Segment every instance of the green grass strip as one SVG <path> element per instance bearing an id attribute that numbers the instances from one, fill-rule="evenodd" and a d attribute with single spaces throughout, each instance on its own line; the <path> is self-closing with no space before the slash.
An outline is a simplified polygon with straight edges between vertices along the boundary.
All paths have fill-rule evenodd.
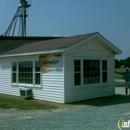
<path id="1" fill-rule="evenodd" d="M 0 95 L 0 108 L 3 109 L 11 109 L 13 108 L 23 110 L 42 110 L 55 109 L 58 107 L 54 105 L 53 105 L 48 102 L 45 102 L 45 103 L 41 101 L 37 100 L 27 100 L 17 97 L 10 96 L 4 95 Z"/>

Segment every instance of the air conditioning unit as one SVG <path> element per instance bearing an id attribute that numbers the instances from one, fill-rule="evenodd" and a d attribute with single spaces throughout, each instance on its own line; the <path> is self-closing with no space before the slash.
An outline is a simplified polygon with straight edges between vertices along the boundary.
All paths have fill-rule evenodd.
<path id="1" fill-rule="evenodd" d="M 19 88 L 20 92 L 20 96 L 27 98 L 31 98 L 33 96 L 32 91 L 32 89 L 30 88 Z"/>

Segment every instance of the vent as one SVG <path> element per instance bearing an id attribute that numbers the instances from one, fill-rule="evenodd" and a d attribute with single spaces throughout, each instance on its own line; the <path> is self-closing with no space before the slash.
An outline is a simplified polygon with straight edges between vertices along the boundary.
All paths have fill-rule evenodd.
<path id="1" fill-rule="evenodd" d="M 20 88 L 20 96 L 27 98 L 31 98 L 33 96 L 32 91 L 32 89 L 30 88 Z"/>

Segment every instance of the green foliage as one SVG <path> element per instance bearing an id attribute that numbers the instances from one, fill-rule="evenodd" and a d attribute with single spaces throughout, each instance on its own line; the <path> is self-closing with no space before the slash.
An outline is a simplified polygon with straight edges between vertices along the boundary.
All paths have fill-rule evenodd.
<path id="1" fill-rule="evenodd" d="M 115 73 L 115 79 L 124 79 L 123 75 L 122 75 Z M 126 71 L 125 68 L 119 68 L 114 70 L 118 71 L 116 72 L 125 72 Z"/>
<path id="2" fill-rule="evenodd" d="M 115 59 L 115 68 L 120 68 L 121 65 L 119 60 Z"/>
<path id="3" fill-rule="evenodd" d="M 115 59 L 115 68 L 119 68 L 123 65 L 125 67 L 129 67 L 130 69 L 130 57 L 126 58 L 124 61 L 124 59 L 119 61 L 120 60 Z"/>
<path id="4" fill-rule="evenodd" d="M 129 67 L 130 69 L 130 57 L 129 57 L 125 60 L 124 65 L 125 67 Z"/>
<path id="5" fill-rule="evenodd" d="M 125 61 L 123 58 L 121 61 L 120 59 L 120 65 L 122 66 L 123 65 L 124 67 Z"/>

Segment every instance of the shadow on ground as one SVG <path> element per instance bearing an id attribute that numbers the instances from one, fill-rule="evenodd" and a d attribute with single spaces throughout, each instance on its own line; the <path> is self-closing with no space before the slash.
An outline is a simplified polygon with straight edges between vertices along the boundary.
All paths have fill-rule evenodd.
<path id="1" fill-rule="evenodd" d="M 122 104 L 130 103 L 130 96 L 127 97 L 127 99 L 125 95 L 121 95 L 115 94 L 117 95 L 110 96 L 99 98 L 92 99 L 80 101 L 75 102 L 71 103 L 68 104 L 73 105 L 87 105 L 94 106 L 98 106 L 98 107 L 111 105 Z"/>

